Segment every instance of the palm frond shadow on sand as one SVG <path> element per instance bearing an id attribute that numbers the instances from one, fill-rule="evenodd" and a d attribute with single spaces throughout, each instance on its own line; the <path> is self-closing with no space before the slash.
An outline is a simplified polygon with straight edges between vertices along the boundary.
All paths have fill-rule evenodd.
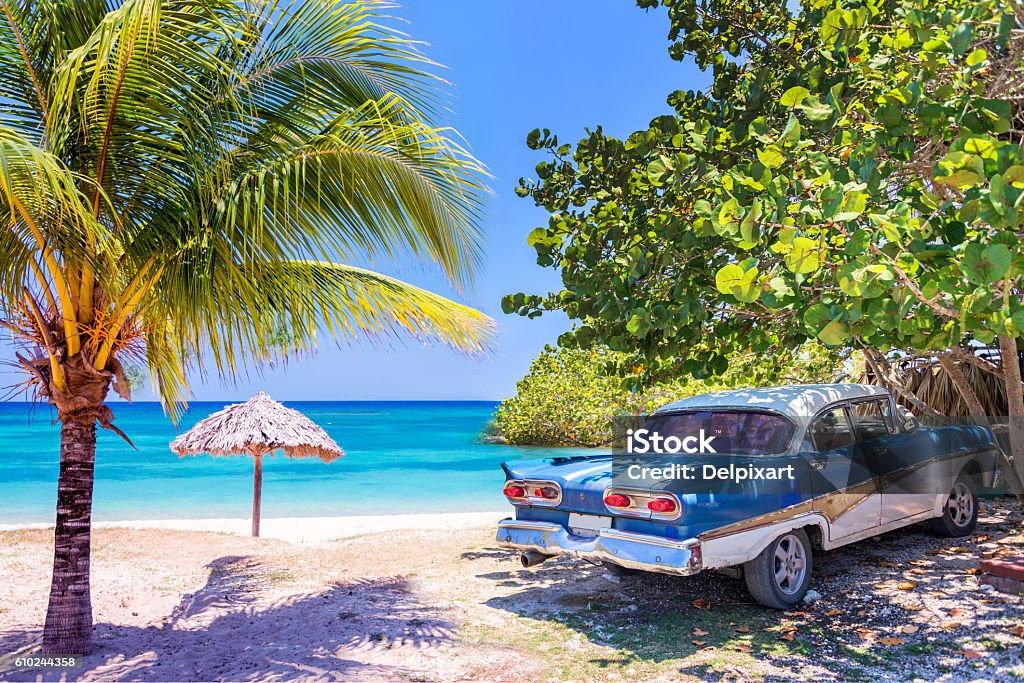
<path id="1" fill-rule="evenodd" d="M 72 672 L 0 671 L 0 680 L 50 680 L 92 678 L 140 681 L 201 680 L 380 679 L 410 678 L 416 671 L 362 662 L 358 656 L 379 648 L 407 647 L 421 651 L 437 648 L 452 642 L 455 626 L 443 617 L 440 609 L 420 603 L 405 577 L 399 576 L 334 583 L 328 590 L 297 595 L 273 603 L 260 605 L 259 592 L 275 579 L 252 557 L 231 556 L 219 558 L 208 565 L 210 572 L 204 588 L 185 596 L 163 623 L 144 627 L 96 623 L 94 652 L 86 658 L 84 667 Z M 24 652 L 42 636 L 35 628 L 0 632 L 0 652 Z M 89 673 L 102 667 L 102 673 Z"/>

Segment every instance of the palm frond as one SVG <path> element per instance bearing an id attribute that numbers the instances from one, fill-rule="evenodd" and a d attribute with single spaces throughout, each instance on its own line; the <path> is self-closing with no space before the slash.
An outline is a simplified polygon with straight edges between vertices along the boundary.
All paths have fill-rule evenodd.
<path id="1" fill-rule="evenodd" d="M 481 256 L 482 169 L 476 161 L 442 132 L 415 121 L 403 121 L 404 103 L 393 95 L 382 101 L 371 101 L 334 123 L 331 129 L 300 146 L 283 148 L 272 158 L 240 159 L 235 166 L 246 171 L 229 182 L 213 203 L 224 208 L 224 213 L 214 218 L 233 239 L 240 232 L 239 244 L 246 244 L 256 258 L 280 257 L 353 258 L 359 255 L 397 259 L 406 252 L 436 262 L 457 286 L 467 286 Z"/>
<path id="2" fill-rule="evenodd" d="M 485 171 L 449 130 L 436 124 L 443 83 L 414 41 L 385 26 L 388 4 L 367 0 L 339 3 L 329 0 L 0 0 L 0 218 L 8 226 L 0 238 L 0 296 L 12 302 L 13 329 L 38 328 L 27 344 L 42 340 L 57 366 L 69 360 L 118 375 L 121 354 L 148 365 L 159 393 L 174 415 L 188 395 L 189 370 L 204 371 L 205 357 L 225 377 L 292 351 L 314 349 L 319 337 L 388 339 L 400 334 L 477 354 L 489 343 L 493 322 L 466 306 L 373 272 L 343 264 L 414 258 L 434 264 L 460 292 L 470 287 L 480 261 Z"/>
<path id="3" fill-rule="evenodd" d="M 10 302 L 21 299 L 20 289 L 27 287 L 36 291 L 53 286 L 53 296 L 62 300 L 65 307 L 73 308 L 74 293 L 68 288 L 60 259 L 91 260 L 86 241 L 98 244 L 106 240 L 107 234 L 102 225 L 93 219 L 80 188 L 83 180 L 68 169 L 60 159 L 41 149 L 12 129 L 0 126 L 0 216 L 5 220 L 0 245 L 0 251 L 7 260 L 0 261 L 0 284 L 7 282 L 2 293 L 2 301 Z"/>
<path id="4" fill-rule="evenodd" d="M 164 338 L 160 340 L 163 374 L 176 381 L 177 376 L 167 369 L 182 365 L 204 366 L 207 354 L 218 374 L 233 376 L 264 363 L 283 359 L 295 353 L 315 351 L 319 334 L 338 341 L 368 340 L 372 343 L 391 344 L 406 336 L 422 343 L 440 343 L 470 356 L 484 353 L 495 333 L 493 320 L 474 309 L 386 275 L 350 265 L 313 261 L 277 261 L 222 267 L 205 277 L 203 287 L 189 281 L 197 275 L 184 264 L 164 275 L 146 307 L 151 318 L 166 315 L 174 321 L 163 328 Z M 161 378 L 162 391 L 170 388 L 167 379 Z"/>

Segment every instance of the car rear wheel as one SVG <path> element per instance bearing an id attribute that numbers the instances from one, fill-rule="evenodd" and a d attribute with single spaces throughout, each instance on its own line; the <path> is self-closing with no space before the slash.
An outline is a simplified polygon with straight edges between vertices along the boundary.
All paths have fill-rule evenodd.
<path id="1" fill-rule="evenodd" d="M 811 545 L 805 532 L 801 528 L 785 533 L 777 538 L 758 556 L 744 565 L 744 574 L 749 591 L 758 602 L 766 606 L 778 609 L 787 609 L 799 603 L 807 592 L 810 582 L 813 564 Z"/>
<path id="2" fill-rule="evenodd" d="M 968 476 L 961 474 L 955 482 L 945 503 L 942 516 L 931 520 L 930 527 L 938 534 L 949 537 L 962 537 L 971 534 L 977 525 L 978 503 L 975 486 L 972 479 Z"/>

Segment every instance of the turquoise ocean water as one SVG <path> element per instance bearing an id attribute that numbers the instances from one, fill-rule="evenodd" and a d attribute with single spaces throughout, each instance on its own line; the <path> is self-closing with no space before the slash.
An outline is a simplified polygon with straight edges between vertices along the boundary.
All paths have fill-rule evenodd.
<path id="1" fill-rule="evenodd" d="M 498 404 L 487 402 L 285 402 L 320 424 L 346 451 L 346 456 L 327 465 L 316 459 L 291 460 L 280 456 L 264 461 L 262 508 L 264 518 L 502 510 L 508 506 L 500 492 L 504 477 L 498 465 L 502 461 L 546 456 L 554 450 L 485 444 L 478 439 Z M 178 433 L 157 403 L 113 404 L 117 424 L 139 448 L 136 452 L 112 432 L 99 429 L 93 518 L 100 521 L 220 517 L 247 518 L 251 514 L 252 466 L 251 458 L 176 457 L 167 446 Z M 52 522 L 55 510 L 59 434 L 49 407 L 0 402 L 0 523 Z M 225 405 L 221 403 L 193 403 L 179 426 L 182 431 Z"/>

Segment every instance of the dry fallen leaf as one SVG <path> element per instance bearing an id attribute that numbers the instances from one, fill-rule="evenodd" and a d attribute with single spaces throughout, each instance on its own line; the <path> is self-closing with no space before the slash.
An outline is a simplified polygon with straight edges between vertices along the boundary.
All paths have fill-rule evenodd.
<path id="1" fill-rule="evenodd" d="M 1024 637 L 1024 625 L 1017 625 L 1006 630 L 1013 635 L 1020 637 Z"/>
<path id="2" fill-rule="evenodd" d="M 920 611 L 925 607 L 921 604 L 913 603 L 915 604 L 911 604 L 903 605 L 903 609 L 910 611 Z"/>
<path id="3" fill-rule="evenodd" d="M 949 615 L 954 617 L 959 615 L 962 614 L 962 610 L 959 608 L 954 608 L 950 610 Z"/>
<path id="4" fill-rule="evenodd" d="M 974 575 L 978 574 L 980 570 L 976 567 L 972 567 L 965 570 L 965 573 L 969 575 Z"/>
<path id="5" fill-rule="evenodd" d="M 694 628 L 692 634 L 697 637 L 701 637 L 705 636 L 709 634 L 709 632 L 701 629 L 699 628 Z"/>
<path id="6" fill-rule="evenodd" d="M 945 549 L 945 553 L 953 554 L 966 553 L 971 552 L 971 548 L 960 546 L 955 546 Z"/>
<path id="7" fill-rule="evenodd" d="M 869 629 L 865 628 L 858 628 L 855 632 L 859 634 L 859 635 L 863 640 L 867 640 L 871 639 L 875 636 L 874 632 Z"/>
<path id="8" fill-rule="evenodd" d="M 894 637 L 886 637 L 878 640 L 880 644 L 889 646 L 900 645 L 905 641 L 903 639 Z"/>
<path id="9" fill-rule="evenodd" d="M 919 568 L 914 568 L 909 570 L 909 573 L 916 575 L 923 575 L 927 573 L 926 570 Z"/>
<path id="10" fill-rule="evenodd" d="M 899 564 L 887 561 L 880 561 L 879 564 L 880 566 L 888 568 L 898 568 Z"/>
<path id="11" fill-rule="evenodd" d="M 713 604 L 711 602 L 705 599 L 701 598 L 697 598 L 690 603 L 694 608 L 704 610 L 709 610 Z"/>
<path id="12" fill-rule="evenodd" d="M 738 644 L 734 646 L 735 650 L 746 653 L 752 652 L 752 647 L 742 644 Z"/>
<path id="13" fill-rule="evenodd" d="M 824 613 L 824 616 L 828 617 L 835 616 L 842 614 L 842 610 L 838 609 L 830 609 Z"/>
<path id="14" fill-rule="evenodd" d="M 980 652 L 973 650 L 956 650 L 954 654 L 959 654 L 966 659 L 971 659 L 980 658 L 983 656 Z"/>
<path id="15" fill-rule="evenodd" d="M 899 632 L 906 634 L 913 634 L 920 630 L 920 627 L 912 624 L 908 624 L 900 627 Z"/>
<path id="16" fill-rule="evenodd" d="M 857 613 L 858 618 L 859 617 L 863 617 L 867 616 L 867 611 L 863 610 L 859 610 Z"/>
<path id="17" fill-rule="evenodd" d="M 942 628 L 949 631 L 955 630 L 962 625 L 958 622 L 952 621 L 954 622 L 947 622 L 943 624 Z"/>
<path id="18" fill-rule="evenodd" d="M 983 534 L 974 537 L 970 540 L 977 543 L 983 543 L 987 541 L 992 537 L 988 534 Z"/>
<path id="19" fill-rule="evenodd" d="M 924 567 L 931 566 L 935 563 L 924 560 L 916 559 L 908 562 L 908 564 L 915 566 L 920 566 Z"/>
<path id="20" fill-rule="evenodd" d="M 749 627 L 743 626 L 734 629 L 738 632 L 742 633 L 746 633 L 750 631 Z"/>
<path id="21" fill-rule="evenodd" d="M 692 644 L 699 647 L 706 645 L 706 641 L 696 640 L 691 640 Z"/>
<path id="22" fill-rule="evenodd" d="M 897 588 L 907 591 L 912 590 L 916 588 L 918 584 L 916 581 L 902 581 L 897 584 Z"/>
<path id="23" fill-rule="evenodd" d="M 792 641 L 797 631 L 793 630 L 788 631 L 779 636 L 779 640 Z"/>

